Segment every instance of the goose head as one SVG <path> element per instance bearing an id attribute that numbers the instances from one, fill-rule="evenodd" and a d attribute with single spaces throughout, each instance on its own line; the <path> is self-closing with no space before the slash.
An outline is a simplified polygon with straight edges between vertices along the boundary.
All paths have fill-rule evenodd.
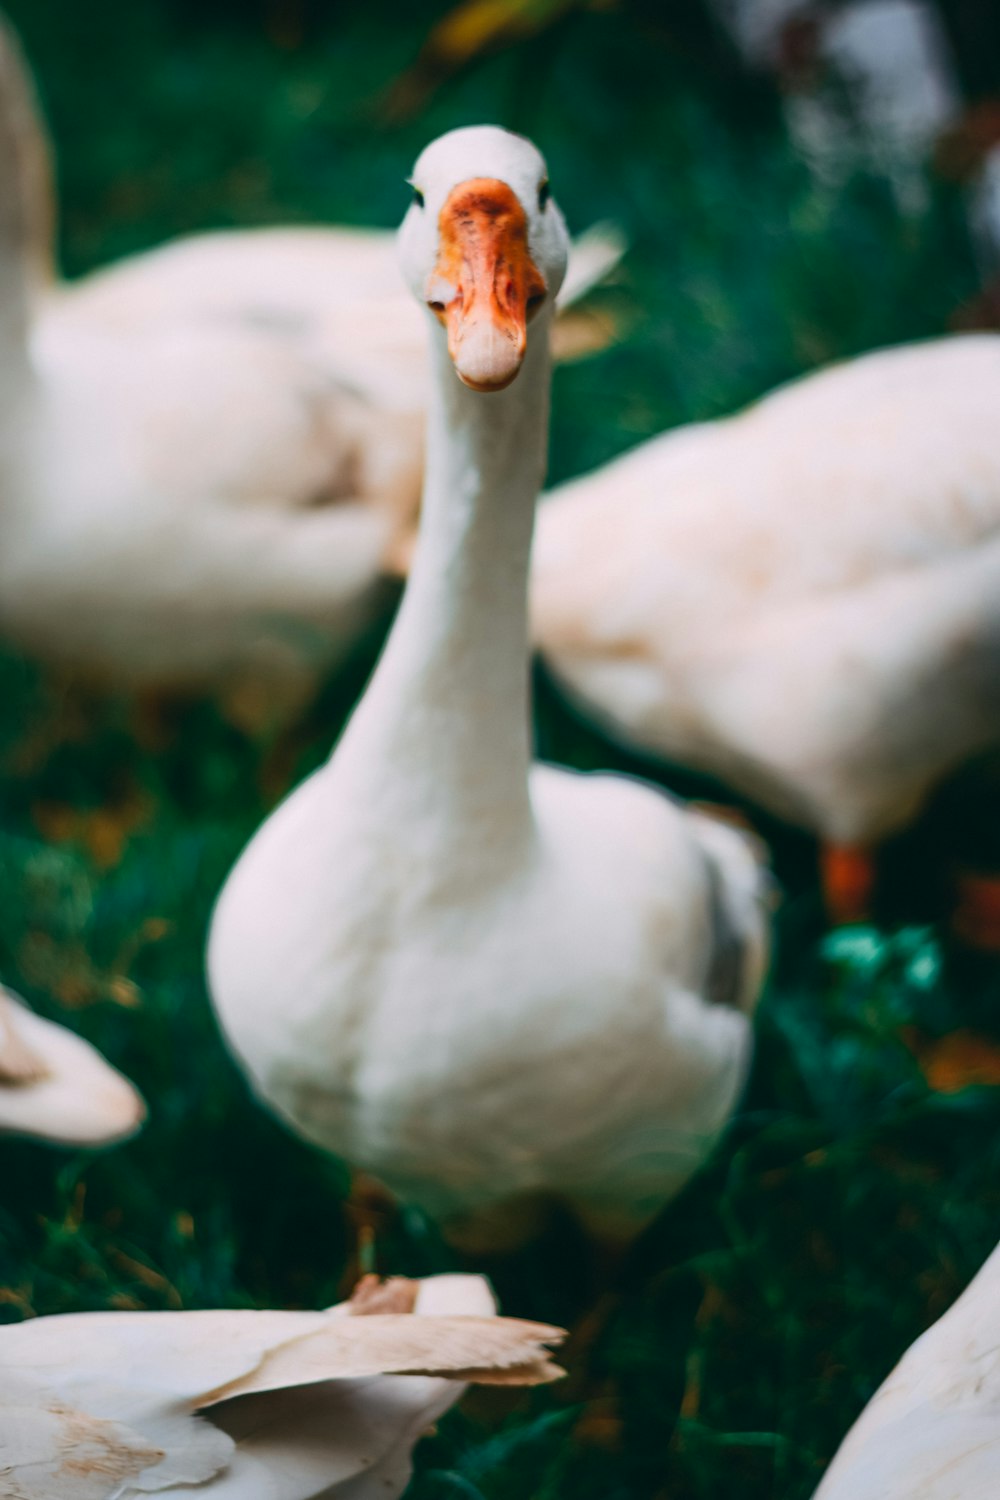
<path id="1" fill-rule="evenodd" d="M 484 126 L 454 130 L 431 143 L 418 158 L 412 175 L 413 199 L 399 232 L 400 263 L 411 290 L 442 327 L 453 366 L 464 384 L 483 393 L 502 390 L 515 379 L 527 351 L 529 338 L 548 339 L 547 320 L 565 273 L 569 243 L 562 215 L 551 197 L 544 158 L 529 140 L 496 127 Z"/>

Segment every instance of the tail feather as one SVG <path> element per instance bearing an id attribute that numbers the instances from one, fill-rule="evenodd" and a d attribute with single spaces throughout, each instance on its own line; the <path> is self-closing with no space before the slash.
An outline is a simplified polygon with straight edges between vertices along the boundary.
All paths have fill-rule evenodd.
<path id="1" fill-rule="evenodd" d="M 620 226 L 610 221 L 603 221 L 594 225 L 572 241 L 567 273 L 557 298 L 557 307 L 560 313 L 577 303 L 598 284 L 606 279 L 619 264 L 629 248 L 628 240 Z"/>
<path id="2" fill-rule="evenodd" d="M 768 961 L 768 909 L 773 905 L 774 885 L 763 843 L 752 833 L 729 825 L 706 813 L 692 811 L 706 866 L 713 933 L 710 959 L 704 989 L 707 1000 L 749 1013 L 756 1005 Z"/>

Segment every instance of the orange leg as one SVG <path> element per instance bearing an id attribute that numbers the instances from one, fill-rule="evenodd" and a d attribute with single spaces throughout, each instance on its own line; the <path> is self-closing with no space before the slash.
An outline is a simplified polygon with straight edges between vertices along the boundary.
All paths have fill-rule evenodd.
<path id="1" fill-rule="evenodd" d="M 865 921 L 870 918 L 875 885 L 876 868 L 873 854 L 866 846 L 845 844 L 823 843 L 820 849 L 820 872 L 825 906 L 829 920 L 834 925 L 846 925 Z"/>
<path id="2" fill-rule="evenodd" d="M 989 953 L 1000 953 L 1000 876 L 963 871 L 956 877 L 956 899 L 951 918 L 951 928 L 954 935 L 968 947 Z"/>
<path id="3" fill-rule="evenodd" d="M 393 1219 L 398 1212 L 398 1206 L 389 1191 L 377 1180 L 361 1172 L 353 1172 L 350 1196 L 345 1203 L 346 1216 L 355 1233 L 354 1251 L 349 1257 L 341 1283 L 341 1288 L 345 1297 L 350 1296 L 354 1287 L 377 1270 L 380 1235 L 384 1242 Z"/>

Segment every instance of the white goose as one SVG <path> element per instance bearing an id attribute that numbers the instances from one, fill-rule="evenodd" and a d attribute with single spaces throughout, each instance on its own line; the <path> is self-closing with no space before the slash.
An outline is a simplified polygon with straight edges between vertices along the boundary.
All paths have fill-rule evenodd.
<path id="1" fill-rule="evenodd" d="M 352 1301 L 325 1312 L 229 1311 L 87 1313 L 39 1318 L 0 1328 L 0 1481 L 4 1495 L 22 1500 L 140 1500 L 149 1494 L 222 1500 L 397 1500 L 409 1482 L 414 1443 L 461 1395 L 466 1382 L 536 1385 L 563 1373 L 546 1359 L 545 1344 L 560 1341 L 561 1330 L 497 1316 L 488 1285 L 477 1276 L 438 1276 L 419 1282 L 361 1283 Z"/>
<path id="2" fill-rule="evenodd" d="M 1000 737 L 1000 336 L 956 338 L 875 353 L 798 381 L 737 416 L 668 432 L 594 473 L 556 489 L 540 508 L 530 587 L 534 636 L 561 682 L 623 740 L 713 774 L 827 841 L 826 880 L 834 914 L 850 918 L 865 907 L 872 878 L 868 849 L 910 821 L 939 777 Z M 969 883 L 969 924 L 988 927 L 990 893 Z"/>
<path id="3" fill-rule="evenodd" d="M 0 986 L 0 1134 L 16 1134 L 68 1146 L 108 1145 L 128 1138 L 143 1124 L 146 1106 L 133 1086 L 82 1038 L 66 1028 L 38 1016 L 8 990 Z"/>
<path id="4" fill-rule="evenodd" d="M 0 28 L 0 164 L 5 182 L 0 221 L 0 627 L 29 649 L 130 682 L 160 686 L 211 686 L 267 666 L 311 676 L 355 637 L 375 609 L 381 556 L 393 537 L 397 469 L 412 489 L 421 465 L 418 444 L 405 442 L 405 416 L 366 442 L 372 413 L 303 340 L 248 323 L 155 322 L 118 327 L 105 310 L 88 316 L 85 292 L 62 292 L 51 282 L 51 207 L 46 150 L 27 73 L 11 32 Z"/>
<path id="5" fill-rule="evenodd" d="M 275 812 L 248 847 L 223 890 L 211 929 L 208 968 L 220 1023 L 263 1097 L 309 1138 L 347 1157 L 432 1213 L 471 1247 L 525 1228 L 508 1203 L 559 1192 L 599 1234 L 628 1237 L 668 1199 L 708 1153 L 743 1085 L 766 943 L 757 858 L 741 835 L 681 808 L 657 790 L 628 779 L 575 774 L 531 763 L 526 590 L 533 512 L 545 461 L 550 365 L 548 322 L 566 262 L 567 237 L 534 146 L 495 127 L 453 131 L 426 149 L 414 169 L 415 197 L 399 236 L 405 275 L 419 302 L 430 306 L 433 376 L 423 519 L 408 590 L 378 670 L 331 759 Z"/>
<path id="6" fill-rule="evenodd" d="M 71 285 L 59 285 L 52 273 L 52 206 L 47 146 L 17 43 L 0 24 L 0 167 L 5 183 L 0 235 L 0 629 L 29 649 L 129 685 L 215 688 L 262 675 L 290 704 L 347 651 L 393 596 L 384 579 L 412 535 L 420 493 L 425 386 L 423 327 L 412 301 L 394 289 L 391 236 L 378 232 L 315 229 L 243 231 L 193 237 L 126 261 Z M 621 245 L 600 234 L 583 248 L 576 286 L 580 293 L 621 254 Z"/>
<path id="7" fill-rule="evenodd" d="M 843 1442 L 815 1496 L 815 1500 L 996 1500 L 1000 1470 L 1000 1248 L 996 1249 L 953 1307 L 914 1343 L 871 1400 Z"/>

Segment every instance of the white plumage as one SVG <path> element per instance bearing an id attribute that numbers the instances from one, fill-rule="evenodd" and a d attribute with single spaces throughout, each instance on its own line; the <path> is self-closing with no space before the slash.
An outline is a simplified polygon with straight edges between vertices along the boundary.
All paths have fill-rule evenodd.
<path id="1" fill-rule="evenodd" d="M 232 1311 L 80 1314 L 42 1318 L 0 1328 L 0 1477 L 4 1495 L 19 1500 L 137 1500 L 144 1495 L 197 1495 L 217 1500 L 392 1500 L 407 1487 L 415 1441 L 462 1394 L 464 1380 L 533 1385 L 562 1373 L 547 1361 L 544 1345 L 560 1340 L 560 1330 L 496 1316 L 488 1285 L 478 1276 L 440 1276 L 418 1283 L 387 1282 L 384 1293 L 323 1312 Z"/>
<path id="2" fill-rule="evenodd" d="M 817 1492 L 814 1500 L 995 1500 L 1000 1472 L 1000 1252 L 998 1248 L 954 1306 L 913 1344 L 851 1428 Z"/>
<path id="3" fill-rule="evenodd" d="M 633 744 L 715 774 L 774 811 L 839 843 L 873 843 L 906 824 L 941 776 L 1000 736 L 1000 345 L 1000 337 L 984 334 L 878 352 L 797 381 L 735 417 L 676 430 L 553 492 L 540 509 L 530 588 L 535 638 L 561 681 L 616 734 Z"/>
<path id="4" fill-rule="evenodd" d="M 757 858 L 742 836 L 683 809 L 657 790 L 622 778 L 578 775 L 530 763 L 525 592 L 533 510 L 544 463 L 550 365 L 546 323 L 565 266 L 566 236 L 558 211 L 539 194 L 545 164 L 527 141 L 485 128 L 451 133 L 425 151 L 415 172 L 425 205 L 412 207 L 401 232 L 402 260 L 416 297 L 433 301 L 434 379 L 423 521 L 408 592 L 377 673 L 331 760 L 276 810 L 243 855 L 220 897 L 211 932 L 208 975 L 222 1026 L 265 1099 L 310 1138 L 357 1163 L 461 1232 L 493 1244 L 519 1224 L 505 1205 L 541 1193 L 561 1193 L 597 1231 L 624 1237 L 646 1221 L 703 1160 L 741 1092 L 750 1049 L 750 1024 L 767 946 Z M 542 277 L 548 290 L 525 335 L 524 317 Z M 468 382 L 514 382 L 488 395 L 466 388 Z M 447 322 L 453 365 L 437 317 Z"/>
<path id="5" fill-rule="evenodd" d="M 39 1017 L 9 991 L 0 986 L 0 1131 L 69 1146 L 112 1144 L 128 1137 L 139 1128 L 145 1117 L 145 1105 L 133 1085 L 116 1070 L 89 1043 L 65 1027 Z"/>

